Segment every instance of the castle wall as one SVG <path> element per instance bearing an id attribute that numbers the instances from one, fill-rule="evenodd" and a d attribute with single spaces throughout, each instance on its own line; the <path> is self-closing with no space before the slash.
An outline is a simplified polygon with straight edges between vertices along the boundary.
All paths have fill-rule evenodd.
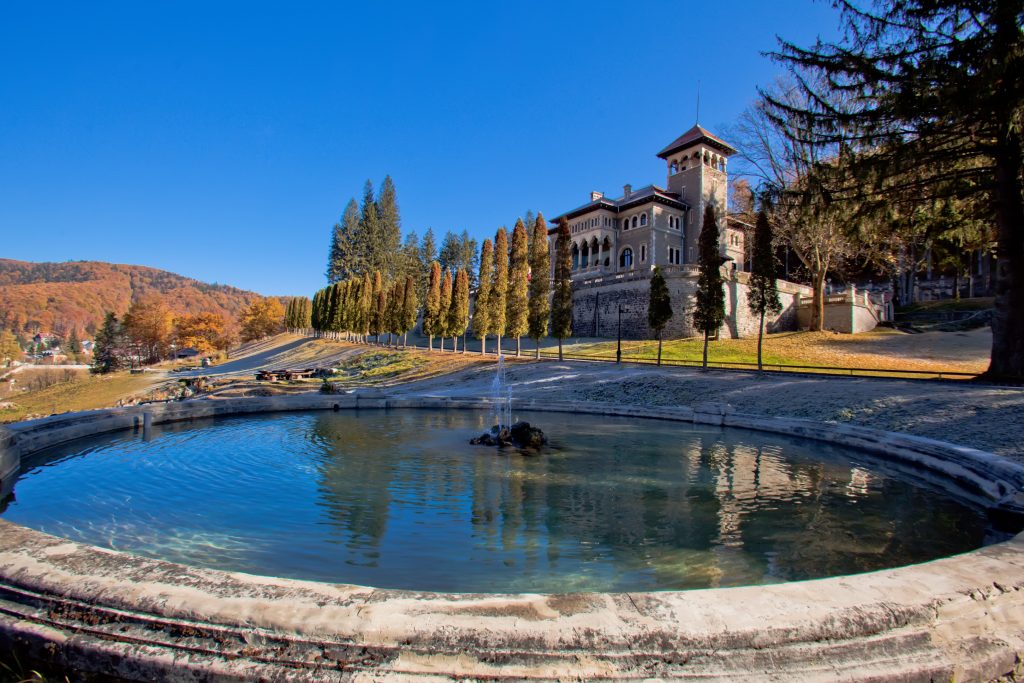
<path id="1" fill-rule="evenodd" d="M 627 339 L 648 339 L 653 337 L 647 322 L 650 270 L 645 270 L 601 277 L 574 282 L 573 336 L 617 337 L 618 311 L 622 306 L 622 336 Z M 674 314 L 663 332 L 666 338 L 690 337 L 699 335 L 692 323 L 692 313 L 697 285 L 697 267 L 685 265 L 677 268 L 663 267 Z M 747 305 L 748 273 L 737 272 L 725 282 L 726 306 L 726 321 L 719 334 L 727 338 L 751 337 L 757 335 L 758 319 L 751 314 Z M 810 288 L 779 280 L 779 292 L 783 308 L 780 314 L 766 317 L 766 328 L 770 333 L 797 329 L 798 295 L 809 296 Z"/>

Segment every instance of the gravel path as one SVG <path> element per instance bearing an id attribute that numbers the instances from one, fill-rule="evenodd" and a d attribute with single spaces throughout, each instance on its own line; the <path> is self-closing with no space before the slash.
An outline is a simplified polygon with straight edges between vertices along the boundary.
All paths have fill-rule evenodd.
<path id="1" fill-rule="evenodd" d="M 740 412 L 851 423 L 934 438 L 994 452 L 1024 464 L 1024 389 L 988 386 L 980 384 L 809 376 L 778 376 L 724 371 L 628 366 L 578 362 L 509 363 L 506 374 L 515 396 L 628 404 L 685 405 L 709 401 L 727 402 Z M 488 395 L 494 374 L 492 365 L 405 385 L 406 392 L 465 397 Z"/>

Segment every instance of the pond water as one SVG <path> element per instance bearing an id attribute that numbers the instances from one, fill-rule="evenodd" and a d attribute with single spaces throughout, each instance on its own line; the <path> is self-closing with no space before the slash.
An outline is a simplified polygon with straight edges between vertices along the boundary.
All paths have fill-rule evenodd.
<path id="1" fill-rule="evenodd" d="M 199 566 L 268 575 L 395 588 L 457 592 L 551 592 L 685 589 L 756 584 L 839 575 L 902 565 L 967 551 L 1000 539 L 990 530 L 984 513 L 923 482 L 914 482 L 863 452 L 757 432 L 652 420 L 558 413 L 522 413 L 516 416 L 544 428 L 552 445 L 537 456 L 467 444 L 489 425 L 486 412 L 415 410 L 273 413 L 156 426 L 147 440 L 138 432 L 119 432 L 64 444 L 29 457 L 2 514 L 11 521 L 81 542 Z"/>

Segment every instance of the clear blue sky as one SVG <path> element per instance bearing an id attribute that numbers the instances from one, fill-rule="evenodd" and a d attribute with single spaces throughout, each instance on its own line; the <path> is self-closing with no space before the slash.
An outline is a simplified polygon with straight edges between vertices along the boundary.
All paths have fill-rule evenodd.
<path id="1" fill-rule="evenodd" d="M 394 177 L 405 230 L 468 230 L 480 239 L 530 209 L 553 215 L 582 203 L 592 188 L 616 194 L 623 184 L 664 183 L 664 167 L 653 154 L 694 123 L 696 82 L 702 81 L 701 123 L 713 130 L 729 125 L 779 69 L 759 53 L 774 46 L 775 33 L 803 43 L 835 34 L 836 16 L 826 3 L 801 0 L 714 2 L 547 2 L 388 3 L 3 3 L 0 11 L 0 256 L 32 261 L 92 259 L 148 265 L 270 294 L 309 294 L 322 285 L 329 230 L 349 198 L 360 194 L 365 180 Z"/>

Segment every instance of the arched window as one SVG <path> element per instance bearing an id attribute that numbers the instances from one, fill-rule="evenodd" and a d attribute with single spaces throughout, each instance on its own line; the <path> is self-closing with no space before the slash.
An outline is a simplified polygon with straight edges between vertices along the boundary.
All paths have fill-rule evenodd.
<path id="1" fill-rule="evenodd" d="M 633 228 L 636 228 L 638 225 L 638 220 L 637 216 L 633 215 L 631 222 Z"/>
<path id="2" fill-rule="evenodd" d="M 671 164 L 671 174 L 675 174 L 678 173 L 678 163 L 674 160 Z"/>
<path id="3" fill-rule="evenodd" d="M 572 270 L 576 270 L 579 266 L 579 261 L 580 255 L 578 246 L 575 244 L 573 244 L 571 254 L 572 252 Z"/>
<path id="4" fill-rule="evenodd" d="M 582 246 L 581 255 L 581 267 L 586 268 L 589 264 L 589 246 L 587 242 L 584 242 Z"/>
<path id="5" fill-rule="evenodd" d="M 629 220 L 628 218 L 624 218 L 623 220 L 622 218 L 622 229 L 624 230 L 628 230 L 629 228 Z"/>
<path id="6" fill-rule="evenodd" d="M 632 268 L 633 264 L 633 257 L 632 250 L 627 247 L 621 252 L 619 260 L 619 268 Z"/>
<path id="7" fill-rule="evenodd" d="M 644 213 L 640 215 L 640 225 L 645 227 L 648 223 L 648 217 L 646 213 Z"/>

